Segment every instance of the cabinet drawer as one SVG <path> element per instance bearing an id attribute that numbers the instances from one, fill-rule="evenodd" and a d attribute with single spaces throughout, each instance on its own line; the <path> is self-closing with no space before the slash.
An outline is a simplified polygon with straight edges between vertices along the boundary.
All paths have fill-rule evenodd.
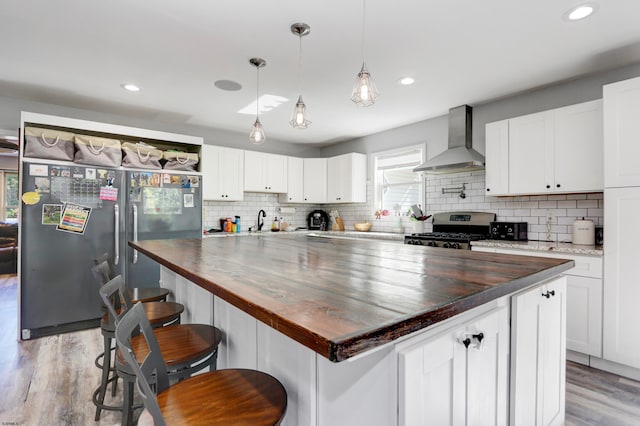
<path id="1" fill-rule="evenodd" d="M 597 278 L 601 279 L 603 272 L 603 258 L 595 256 L 579 255 L 566 253 L 531 250 L 506 249 L 496 248 L 495 253 L 509 254 L 527 256 L 547 257 L 552 258 L 569 259 L 575 261 L 575 267 L 564 273 L 570 275 Z"/>

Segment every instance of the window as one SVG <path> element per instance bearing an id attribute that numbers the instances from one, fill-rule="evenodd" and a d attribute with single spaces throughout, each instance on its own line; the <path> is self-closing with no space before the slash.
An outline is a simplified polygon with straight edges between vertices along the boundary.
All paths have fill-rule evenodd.
<path id="1" fill-rule="evenodd" d="M 404 215 L 413 204 L 423 205 L 424 181 L 420 173 L 413 172 L 414 168 L 423 162 L 424 146 L 411 146 L 398 150 L 373 153 L 375 175 L 376 201 L 376 209 L 387 210 L 393 214 L 399 213 Z"/>
<path id="2" fill-rule="evenodd" d="M 19 197 L 18 194 L 18 174 L 13 172 L 1 172 L 3 180 L 2 202 L 3 200 L 2 220 L 12 222 L 17 222 L 18 218 Z"/>

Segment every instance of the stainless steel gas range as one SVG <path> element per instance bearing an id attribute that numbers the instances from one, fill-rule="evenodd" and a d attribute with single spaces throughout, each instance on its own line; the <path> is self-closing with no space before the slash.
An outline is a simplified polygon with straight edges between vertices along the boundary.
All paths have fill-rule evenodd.
<path id="1" fill-rule="evenodd" d="M 454 212 L 436 213 L 433 217 L 433 232 L 407 235 L 404 240 L 404 244 L 420 245 L 453 249 L 471 249 L 470 242 L 475 240 L 488 239 L 490 234 L 490 223 L 496 220 L 496 215 L 492 213 L 459 211 L 461 212 Z"/>

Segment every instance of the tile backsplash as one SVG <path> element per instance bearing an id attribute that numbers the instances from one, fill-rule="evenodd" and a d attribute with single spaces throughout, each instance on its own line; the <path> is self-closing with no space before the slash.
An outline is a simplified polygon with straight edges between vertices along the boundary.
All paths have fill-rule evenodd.
<path id="1" fill-rule="evenodd" d="M 485 175 L 484 171 L 444 175 L 427 175 L 425 188 L 426 200 L 425 215 L 441 212 L 467 210 L 497 213 L 497 220 L 508 221 L 528 222 L 528 236 L 530 240 L 545 240 L 559 242 L 570 242 L 572 237 L 572 224 L 575 219 L 584 217 L 593 220 L 597 226 L 603 226 L 603 193 L 540 195 L 509 197 L 494 197 L 485 195 Z M 379 219 L 375 219 L 374 190 L 372 182 L 367 182 L 367 203 L 310 205 L 302 204 L 280 204 L 276 194 L 244 193 L 244 201 L 234 202 L 205 201 L 203 211 L 204 228 L 219 228 L 219 218 L 241 216 L 243 230 L 256 225 L 258 211 L 263 208 L 266 212 L 265 225 L 267 230 L 274 217 L 281 217 L 294 227 L 306 227 L 306 220 L 308 213 L 315 209 L 323 209 L 328 213 L 333 210 L 337 210 L 344 221 L 346 230 L 353 230 L 353 223 L 368 221 L 373 224 L 371 231 L 413 233 L 415 221 L 406 216 L 384 216 Z M 465 184 L 465 197 L 461 198 L 458 193 L 442 193 L 442 188 L 453 190 Z M 295 213 L 284 214 L 279 211 L 279 207 L 295 207 Z M 424 226 L 424 233 L 433 230 L 429 220 Z"/>

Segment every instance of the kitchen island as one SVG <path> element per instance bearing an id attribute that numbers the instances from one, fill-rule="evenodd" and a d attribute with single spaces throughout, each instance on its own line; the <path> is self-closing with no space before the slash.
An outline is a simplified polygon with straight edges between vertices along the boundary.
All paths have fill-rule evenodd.
<path id="1" fill-rule="evenodd" d="M 476 404 L 474 398 L 487 399 L 481 395 L 455 396 L 461 383 L 454 383 L 449 392 L 451 408 L 462 402 L 464 419 L 476 412 L 488 412 L 502 424 L 508 420 L 508 380 L 515 378 L 513 353 L 514 330 L 509 331 L 509 315 L 516 324 L 522 323 L 511 310 L 513 295 L 533 289 L 549 300 L 552 293 L 563 294 L 561 273 L 573 266 L 573 261 L 546 258 L 509 256 L 421 247 L 371 240 L 332 239 L 301 235 L 274 237 L 255 236 L 235 238 L 145 241 L 129 244 L 162 265 L 162 285 L 172 288 L 177 300 L 186 304 L 187 319 L 210 322 L 222 329 L 225 337 L 219 356 L 219 367 L 248 367 L 269 372 L 282 381 L 289 395 L 289 407 L 284 424 L 412 424 L 426 414 L 416 412 L 430 406 L 413 394 L 413 388 L 429 386 L 433 377 L 416 384 L 412 377 L 424 372 L 416 370 L 416 353 L 428 359 L 429 345 L 443 339 L 448 349 L 452 340 L 456 346 L 447 365 L 457 367 L 462 355 L 469 364 L 467 352 L 473 350 L 484 357 L 496 357 L 488 366 L 479 358 L 480 370 L 498 369 L 491 379 L 497 401 L 491 404 Z M 443 410 L 443 416 L 454 422 L 457 414 L 451 410 Z M 564 328 L 564 311 L 562 307 L 557 327 Z M 494 327 L 480 337 L 478 327 Z M 435 351 L 447 359 L 447 351 Z M 438 400 L 433 409 L 445 405 Z M 473 389 L 473 382 L 462 387 Z"/>

